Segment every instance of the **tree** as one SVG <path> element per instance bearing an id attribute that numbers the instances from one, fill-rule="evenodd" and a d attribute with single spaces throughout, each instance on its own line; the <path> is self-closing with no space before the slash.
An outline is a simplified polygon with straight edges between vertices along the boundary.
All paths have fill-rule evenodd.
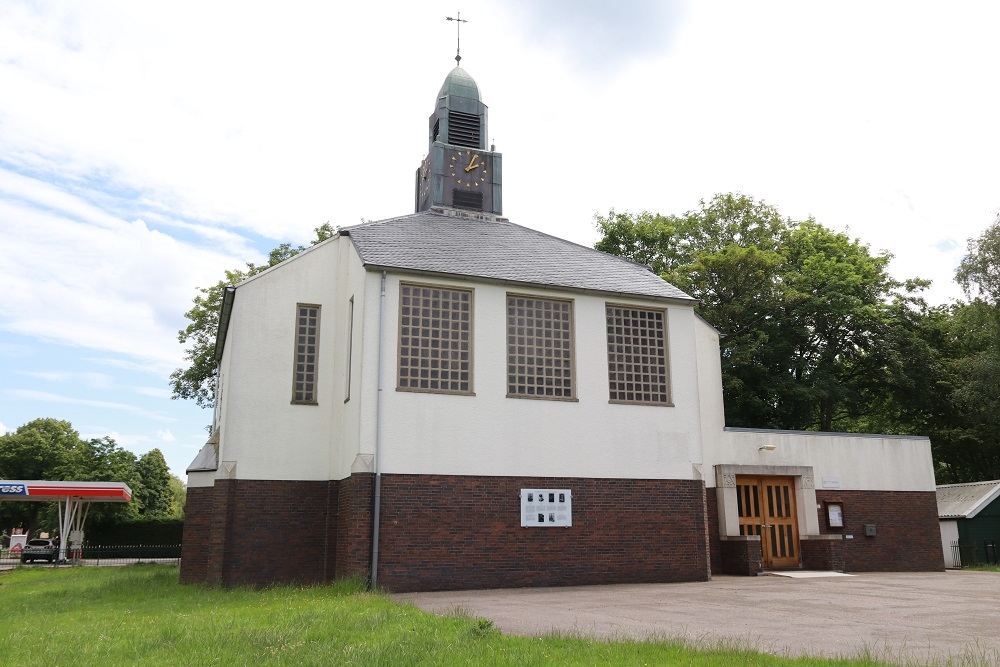
<path id="1" fill-rule="evenodd" d="M 81 441 L 79 435 L 69 422 L 48 418 L 33 420 L 17 428 L 14 432 L 0 435 L 0 479 L 20 479 L 25 480 L 50 479 L 54 471 L 63 469 L 69 462 L 71 454 Z"/>
<path id="2" fill-rule="evenodd" d="M 1000 215 L 979 237 L 968 240 L 968 251 L 956 271 L 956 279 L 970 300 L 955 307 L 953 321 L 953 346 L 959 351 L 950 362 L 950 369 L 955 380 L 950 396 L 952 408 L 962 415 L 962 429 L 945 441 L 941 453 L 942 471 L 947 478 L 957 481 L 971 481 L 1000 478 L 1000 392 L 995 378 L 1000 377 Z"/>
<path id="3" fill-rule="evenodd" d="M 134 499 L 138 501 L 138 515 L 148 517 L 168 517 L 171 513 L 171 509 L 174 499 L 174 493 L 171 487 L 171 474 L 164 458 L 159 449 L 153 449 L 138 458 L 136 466 L 140 483 Z"/>
<path id="4" fill-rule="evenodd" d="M 969 239 L 967 246 L 967 253 L 961 262 L 956 273 L 956 279 L 970 299 L 977 296 L 991 306 L 1000 306 L 1000 215 L 998 215 L 994 223 L 977 238 Z"/>
<path id="5" fill-rule="evenodd" d="M 191 345 L 185 351 L 185 358 L 189 363 L 188 367 L 175 369 L 170 376 L 173 399 L 192 399 L 201 407 L 213 407 L 215 398 L 215 376 L 217 371 L 214 358 L 214 348 L 219 326 L 219 315 L 226 288 L 268 269 L 305 250 L 303 246 L 294 247 L 286 243 L 272 250 L 265 264 L 247 263 L 246 268 L 225 272 L 225 278 L 212 286 L 198 289 L 199 294 L 193 299 L 194 306 L 184 315 L 191 323 L 177 333 L 179 342 Z M 328 222 L 314 229 L 316 236 L 311 242 L 312 246 L 335 235 L 336 231 Z"/>
<path id="6" fill-rule="evenodd" d="M 88 521 L 117 521 L 144 518 L 182 518 L 185 493 L 183 482 L 171 474 L 162 454 L 157 448 L 137 458 L 132 452 L 122 448 L 110 437 L 82 440 L 69 422 L 48 418 L 34 420 L 5 435 L 0 435 L 0 479 L 68 481 L 109 481 L 126 483 L 133 491 L 132 503 L 96 503 L 87 512 Z M 58 526 L 58 511 L 53 503 L 9 503 L 0 504 L 0 524 L 7 525 L 23 524 L 32 532 L 40 528 L 55 530 Z"/>
<path id="7" fill-rule="evenodd" d="M 82 439 L 69 422 L 48 418 L 34 420 L 17 428 L 14 432 L 0 436 L 0 478 L 9 479 L 62 481 L 110 481 L 127 483 L 134 493 L 143 491 L 135 454 L 118 446 L 110 436 L 86 441 Z M 1 518 L 23 524 L 32 532 L 40 527 L 53 530 L 58 526 L 58 512 L 53 504 L 28 503 L 3 503 Z M 88 511 L 88 518 L 130 518 L 138 515 L 137 504 L 108 504 L 98 503 Z"/>
<path id="8" fill-rule="evenodd" d="M 881 398 L 878 388 L 895 359 L 885 342 L 895 300 L 910 298 L 906 290 L 917 291 L 927 283 L 912 281 L 905 285 L 891 279 L 887 272 L 889 253 L 872 254 L 868 247 L 842 233 L 832 231 L 810 219 L 798 223 L 782 216 L 774 207 L 741 194 L 721 194 L 680 216 L 665 216 L 646 212 L 635 216 L 613 212 L 596 218 L 602 237 L 595 248 L 647 264 L 666 279 L 699 300 L 696 310 L 719 330 L 727 424 L 732 426 L 831 430 L 875 411 Z"/>

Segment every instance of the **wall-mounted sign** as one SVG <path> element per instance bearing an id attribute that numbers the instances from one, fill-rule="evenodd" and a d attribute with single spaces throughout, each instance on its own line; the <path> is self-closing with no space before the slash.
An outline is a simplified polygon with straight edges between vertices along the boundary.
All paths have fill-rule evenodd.
<path id="1" fill-rule="evenodd" d="M 844 525 L 843 520 L 842 505 L 839 503 L 827 503 L 827 509 L 828 527 L 833 528 L 843 528 Z"/>
<path id="2" fill-rule="evenodd" d="M 841 489 L 841 481 L 839 476 L 822 476 L 822 487 L 825 489 Z"/>
<path id="3" fill-rule="evenodd" d="M 571 491 L 567 489 L 521 489 L 520 495 L 521 503 L 521 527 L 567 527 L 572 526 L 572 504 Z"/>

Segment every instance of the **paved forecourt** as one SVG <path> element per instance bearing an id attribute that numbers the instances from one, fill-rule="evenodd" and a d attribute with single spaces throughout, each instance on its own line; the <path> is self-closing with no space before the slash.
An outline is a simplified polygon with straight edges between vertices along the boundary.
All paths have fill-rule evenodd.
<path id="1" fill-rule="evenodd" d="M 854 656 L 869 651 L 881 657 L 926 662 L 953 660 L 959 663 L 1000 664 L 1000 626 L 995 619 L 1000 598 L 1000 573 L 958 571 L 932 573 L 864 573 L 852 576 L 772 576 L 750 577 L 717 576 L 707 583 L 647 584 L 441 592 L 397 594 L 392 597 L 435 613 L 448 613 L 460 609 L 476 617 L 486 617 L 507 634 L 540 635 L 554 632 L 606 638 L 621 637 L 665 637 L 708 642 L 735 639 L 760 651 L 792 655 Z"/>

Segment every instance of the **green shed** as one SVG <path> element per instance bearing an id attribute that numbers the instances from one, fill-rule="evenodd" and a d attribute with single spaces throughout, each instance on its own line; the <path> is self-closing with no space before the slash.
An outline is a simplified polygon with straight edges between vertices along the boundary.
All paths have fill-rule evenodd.
<path id="1" fill-rule="evenodd" d="M 1000 540 L 1000 480 L 937 486 L 937 500 L 944 557 L 946 567 L 955 568 L 978 563 L 998 563 Z"/>

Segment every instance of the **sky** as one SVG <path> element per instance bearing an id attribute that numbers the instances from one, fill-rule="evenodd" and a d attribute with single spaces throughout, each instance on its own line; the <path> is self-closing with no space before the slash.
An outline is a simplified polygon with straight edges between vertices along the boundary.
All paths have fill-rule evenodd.
<path id="1" fill-rule="evenodd" d="M 588 246 L 598 240 L 593 217 L 608 210 L 681 214 L 717 193 L 739 192 L 764 201 L 795 221 L 809 217 L 893 256 L 892 275 L 931 279 L 928 301 L 941 304 L 963 297 L 952 277 L 969 239 L 983 233 L 1000 212 L 999 2 L 826 2 L 727 0 L 510 0 L 506 2 L 373 0 L 367 3 L 88 0 L 5 0 L 0 5 L 0 433 L 45 416 L 70 421 L 85 439 L 109 436 L 138 455 L 158 447 L 179 478 L 206 439 L 212 412 L 170 397 L 169 373 L 186 362 L 177 335 L 198 289 L 221 281 L 226 270 L 261 261 L 278 243 L 307 244 L 323 223 L 345 226 L 413 212 L 413 175 L 427 151 L 427 123 L 439 87 L 455 63 L 457 13 L 461 11 L 461 66 L 476 79 L 489 110 L 489 135 L 504 161 L 504 215 L 514 222 Z"/>

